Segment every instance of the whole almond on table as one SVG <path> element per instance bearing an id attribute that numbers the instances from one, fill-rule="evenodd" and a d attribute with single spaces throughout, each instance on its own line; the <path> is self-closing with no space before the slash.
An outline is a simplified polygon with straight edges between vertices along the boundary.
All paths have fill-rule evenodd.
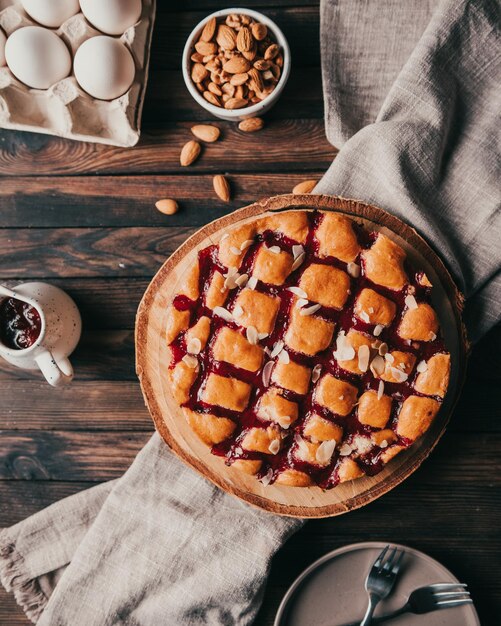
<path id="1" fill-rule="evenodd" d="M 209 142 L 209 143 L 217 141 L 220 135 L 220 129 L 216 126 L 205 124 L 199 124 L 201 125 L 196 125 L 191 128 L 191 132 L 199 139 L 205 142 Z"/>
<path id="2" fill-rule="evenodd" d="M 181 152 L 180 157 L 180 162 L 181 166 L 188 166 L 192 164 L 199 156 L 201 151 L 201 146 L 197 141 L 191 140 L 184 145 Z"/>
<path id="3" fill-rule="evenodd" d="M 306 180 L 299 183 L 293 188 L 292 193 L 297 195 L 300 194 L 310 194 L 313 190 L 319 181 L 310 179 L 311 180 Z"/>
<path id="4" fill-rule="evenodd" d="M 176 213 L 179 209 L 178 203 L 172 199 L 162 199 L 157 201 L 155 205 L 158 210 L 162 213 L 168 215 L 172 215 Z"/>
<path id="5" fill-rule="evenodd" d="M 230 188 L 227 179 L 222 175 L 216 175 L 213 179 L 213 186 L 216 193 L 219 198 L 225 202 L 229 202 L 231 198 Z"/>
<path id="6" fill-rule="evenodd" d="M 239 129 L 244 132 L 255 132 L 260 130 L 264 127 L 264 122 L 262 118 L 254 117 L 243 120 L 239 123 Z"/>

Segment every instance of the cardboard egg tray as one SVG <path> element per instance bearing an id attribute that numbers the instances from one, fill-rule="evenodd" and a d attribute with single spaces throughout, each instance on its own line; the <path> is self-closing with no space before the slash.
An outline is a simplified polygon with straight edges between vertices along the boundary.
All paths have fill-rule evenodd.
<path id="1" fill-rule="evenodd" d="M 125 31 L 119 39 L 129 48 L 135 61 L 136 73 L 133 85 L 123 96 L 112 101 L 104 101 L 93 98 L 81 89 L 72 73 L 46 90 L 31 89 L 17 80 L 6 66 L 0 68 L 0 128 L 30 131 L 54 135 L 72 139 L 126 147 L 135 145 L 139 139 L 141 115 L 147 81 L 151 41 L 155 15 L 155 0 L 143 0 L 143 8 L 139 22 Z M 80 45 L 86 40 L 94 36 L 103 34 L 89 24 L 81 12 L 66 21 L 55 32 L 63 39 L 73 56 Z M 19 0 L 0 0 L 0 27 L 7 36 L 23 26 L 39 25 L 25 13 Z"/>

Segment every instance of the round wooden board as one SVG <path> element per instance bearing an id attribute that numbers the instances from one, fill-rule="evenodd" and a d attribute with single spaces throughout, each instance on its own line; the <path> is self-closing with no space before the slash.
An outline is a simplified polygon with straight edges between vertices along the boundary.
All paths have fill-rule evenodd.
<path id="1" fill-rule="evenodd" d="M 180 458 L 222 489 L 259 508 L 282 515 L 304 518 L 313 518 L 334 516 L 365 505 L 392 489 L 418 468 L 437 443 L 444 431 L 458 397 L 464 377 L 468 345 L 461 317 L 463 298 L 442 262 L 424 240 L 410 227 L 397 218 L 374 206 L 338 197 L 311 195 L 284 195 L 270 198 L 248 206 L 206 225 L 181 245 L 163 265 L 150 284 L 139 306 L 136 322 L 136 367 L 146 404 L 158 431 L 167 444 Z M 376 476 L 360 478 L 324 492 L 318 487 L 300 488 L 270 485 L 265 486 L 254 477 L 226 466 L 222 459 L 211 454 L 209 449 L 192 431 L 170 391 L 167 370 L 170 360 L 170 351 L 164 338 L 164 331 L 167 308 L 178 289 L 184 274 L 196 259 L 199 250 L 218 241 L 228 228 L 270 211 L 295 210 L 334 210 L 347 214 L 374 230 L 381 230 L 405 248 L 410 258 L 427 273 L 434 286 L 432 298 L 439 315 L 447 346 L 451 352 L 453 365 L 449 390 L 440 412 L 428 432 L 408 450 L 400 454 Z"/>

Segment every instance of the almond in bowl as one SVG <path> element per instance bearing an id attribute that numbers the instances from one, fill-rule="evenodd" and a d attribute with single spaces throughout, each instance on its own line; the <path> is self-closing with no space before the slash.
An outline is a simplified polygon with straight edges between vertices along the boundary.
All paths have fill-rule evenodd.
<path id="1" fill-rule="evenodd" d="M 203 107 L 217 117 L 227 120 L 241 120 L 261 114 L 273 106 L 285 86 L 290 70 L 290 54 L 288 44 L 279 28 L 265 16 L 257 12 L 245 9 L 237 13 L 227 10 L 217 12 L 209 16 L 196 27 L 188 39 L 183 56 L 183 71 L 185 82 L 194 99 Z"/>

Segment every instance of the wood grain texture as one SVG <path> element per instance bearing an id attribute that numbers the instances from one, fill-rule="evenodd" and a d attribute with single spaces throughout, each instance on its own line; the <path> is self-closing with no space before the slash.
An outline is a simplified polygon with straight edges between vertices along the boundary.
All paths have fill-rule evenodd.
<path id="1" fill-rule="evenodd" d="M 0 202 L 4 210 L 0 220 L 4 228 L 66 227 L 181 226 L 200 226 L 260 197 L 264 197 L 291 192 L 294 186 L 305 178 L 305 173 L 238 173 L 230 176 L 232 201 L 224 204 L 214 193 L 211 175 L 190 175 L 188 186 L 186 176 L 180 175 L 167 176 L 159 175 L 131 176 L 15 177 L 4 177 L 0 186 Z M 179 213 L 167 217 L 154 208 L 155 202 L 162 198 L 174 198 L 180 205 Z M 306 174 L 310 178 L 320 180 L 322 174 L 321 170 Z"/>
<path id="2" fill-rule="evenodd" d="M 15 171 L 20 175 L 33 175 L 48 174 L 55 175 L 92 173 L 96 174 L 179 173 L 183 170 L 185 174 L 206 173 L 219 173 L 227 171 L 297 171 L 327 169 L 336 153 L 325 137 L 323 121 L 318 119 L 276 120 L 254 136 L 252 146 L 248 134 L 240 132 L 234 125 L 227 124 L 224 129 L 224 139 L 204 147 L 201 157 L 190 168 L 182 168 L 178 160 L 182 146 L 191 138 L 191 122 L 168 123 L 144 132 L 139 143 L 133 150 L 116 147 L 74 142 L 60 138 L 12 131 L 0 131 L 0 174 L 8 175 Z"/>

